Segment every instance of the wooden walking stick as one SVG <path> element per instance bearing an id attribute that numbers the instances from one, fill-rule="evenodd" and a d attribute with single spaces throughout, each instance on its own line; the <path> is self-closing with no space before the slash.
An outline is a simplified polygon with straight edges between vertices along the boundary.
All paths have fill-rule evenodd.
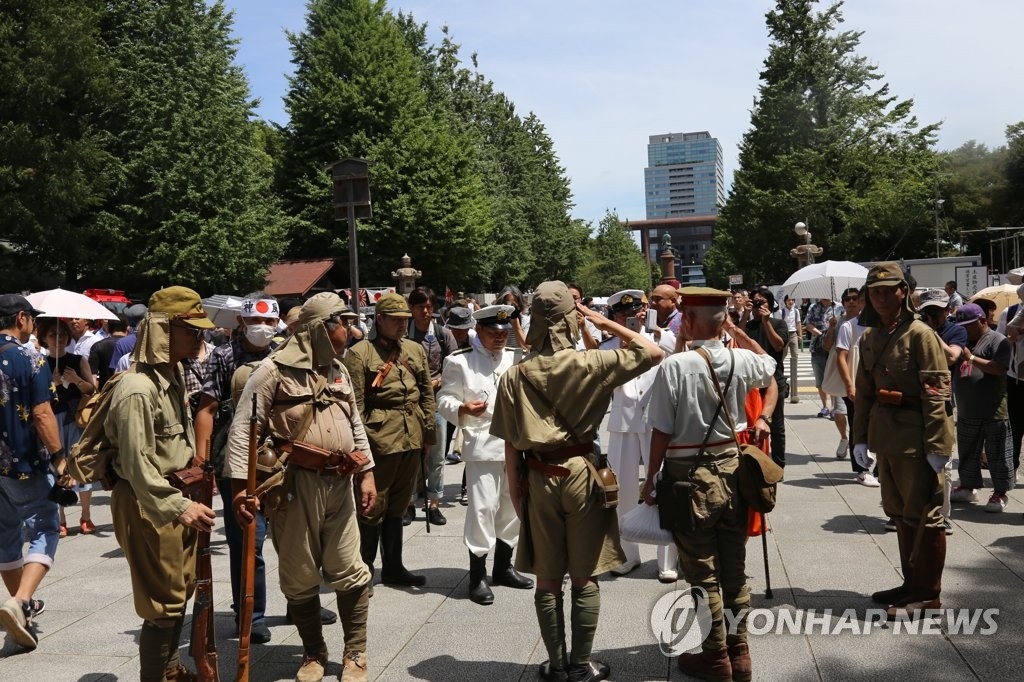
<path id="1" fill-rule="evenodd" d="M 768 555 L 768 548 L 767 537 L 768 527 L 766 521 L 766 516 L 764 512 L 760 512 L 762 531 L 762 542 L 766 587 L 765 595 L 766 599 L 773 599 L 773 594 L 770 582 L 770 573 Z"/>
<path id="2" fill-rule="evenodd" d="M 248 682 L 250 669 L 250 645 L 251 629 L 254 606 L 255 561 L 256 545 L 256 518 L 243 525 L 243 557 L 240 584 L 239 632 L 238 661 L 236 678 L 237 682 Z M 255 499 L 256 484 L 258 439 L 257 396 L 254 390 L 252 397 L 252 403 L 249 430 L 247 479 L 244 504 L 254 516 L 256 512 Z"/>

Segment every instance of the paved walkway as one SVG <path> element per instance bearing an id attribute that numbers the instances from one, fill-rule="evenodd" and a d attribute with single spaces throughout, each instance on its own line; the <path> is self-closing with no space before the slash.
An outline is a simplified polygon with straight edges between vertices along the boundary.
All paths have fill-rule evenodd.
<path id="1" fill-rule="evenodd" d="M 748 567 L 755 605 L 798 616 L 815 609 L 819 616 L 812 634 L 769 633 L 750 637 L 756 680 L 993 680 L 1017 678 L 1023 668 L 1024 540 L 1021 535 L 1024 496 L 1015 491 L 1005 514 L 986 514 L 979 506 L 957 505 L 953 517 L 955 533 L 950 539 L 943 595 L 944 607 L 999 608 L 995 634 L 954 634 L 948 624 L 938 621 L 933 634 L 897 633 L 890 627 L 866 627 L 871 592 L 899 581 L 895 534 L 883 532 L 878 490 L 857 485 L 848 460 L 835 459 L 837 436 L 833 422 L 818 417 L 813 388 L 802 386 L 800 404 L 787 404 L 788 463 L 768 541 L 773 599 L 766 600 L 760 540 L 750 542 Z M 416 591 L 378 587 L 371 602 L 369 660 L 378 680 L 491 681 L 534 680 L 537 664 L 546 658 L 535 623 L 532 592 L 497 588 L 493 607 L 474 606 L 466 597 L 467 559 L 461 536 L 465 508 L 454 504 L 443 509 L 450 522 L 427 535 L 421 521 L 406 530 L 405 555 L 408 566 L 427 575 L 428 587 Z M 127 566 L 112 534 L 107 495 L 101 492 L 94 501 L 95 536 L 72 535 L 61 542 L 56 563 L 36 596 L 46 601 L 46 611 L 38 619 L 41 637 L 37 651 L 22 654 L 8 637 L 0 653 L 0 680 L 44 679 L 48 682 L 138 680 L 137 639 L 141 620 L 134 614 Z M 653 604 L 674 587 L 658 584 L 653 548 L 643 548 L 644 565 L 626 577 L 602 579 L 602 616 L 595 646 L 596 657 L 611 664 L 613 681 L 685 679 L 659 651 L 648 620 Z M 277 587 L 277 559 L 267 542 L 270 644 L 253 647 L 255 682 L 293 679 L 301 654 L 297 633 L 284 619 L 285 604 Z M 218 640 L 223 680 L 232 680 L 237 643 L 230 608 L 226 550 L 222 530 L 213 537 Z M 341 630 L 336 624 L 325 631 L 332 656 L 328 677 L 340 673 Z M 447 495 L 455 500 L 463 466 L 446 466 Z M 855 609 L 855 620 L 839 621 L 842 610 Z M 841 634 L 821 634 L 839 624 L 845 625 Z M 77 509 L 69 510 L 69 521 L 76 528 Z M 768 617 L 761 615 L 754 624 L 764 629 Z M 333 595 L 323 594 L 324 604 L 333 607 Z M 819 615 L 831 608 L 832 618 Z"/>

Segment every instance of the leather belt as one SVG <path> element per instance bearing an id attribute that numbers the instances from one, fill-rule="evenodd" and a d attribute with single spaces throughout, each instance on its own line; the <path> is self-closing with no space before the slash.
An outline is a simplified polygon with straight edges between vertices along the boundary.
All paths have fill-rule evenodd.
<path id="1" fill-rule="evenodd" d="M 565 467 L 547 463 L 527 454 L 525 461 L 528 468 L 548 476 L 564 477 L 569 475 L 571 471 Z"/>
<path id="2" fill-rule="evenodd" d="M 563 460 L 579 456 L 587 456 L 593 454 L 594 450 L 593 442 L 590 443 L 576 444 L 566 446 L 552 450 L 546 451 L 529 451 L 529 453 L 534 455 L 541 460 Z"/>
<path id="3" fill-rule="evenodd" d="M 288 454 L 288 463 L 293 464 L 301 468 L 313 471 L 323 476 L 337 476 L 348 475 L 351 471 L 345 471 L 340 465 L 346 461 L 346 456 L 338 453 L 332 453 L 325 455 L 314 453 L 305 448 L 295 448 L 291 442 L 284 442 L 277 447 L 280 451 Z"/>

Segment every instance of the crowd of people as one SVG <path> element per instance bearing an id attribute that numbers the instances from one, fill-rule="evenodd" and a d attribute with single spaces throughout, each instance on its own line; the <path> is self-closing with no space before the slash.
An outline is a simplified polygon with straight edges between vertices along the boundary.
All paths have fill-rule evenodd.
<path id="1" fill-rule="evenodd" d="M 117 451 L 111 505 L 115 533 L 128 561 L 140 631 L 141 680 L 195 680 L 178 655 L 187 603 L 194 591 L 197 536 L 218 524 L 215 511 L 172 485 L 167 476 L 189 465 L 213 464 L 223 502 L 233 608 L 239 623 L 245 531 L 256 534 L 250 642 L 268 644 L 264 542 L 269 535 L 279 558 L 278 583 L 304 648 L 296 680 L 321 680 L 330 654 L 324 626 L 341 620 L 343 681 L 368 680 L 367 623 L 375 584 L 416 589 L 428 581 L 403 565 L 403 528 L 417 518 L 419 498 L 428 524 L 447 524 L 441 505 L 445 462 L 462 462 L 469 600 L 484 607 L 499 600 L 492 587 L 533 590 L 537 622 L 548 657 L 538 672 L 546 680 L 600 681 L 611 673 L 591 652 L 600 614 L 599 574 L 627 575 L 640 564 L 638 546 L 619 537 L 619 521 L 640 504 L 655 504 L 658 477 L 685 499 L 657 556 L 659 581 L 683 579 L 706 594 L 713 622 L 700 652 L 679 656 L 681 671 L 705 679 L 750 680 L 753 674 L 744 621 L 749 602 L 744 550 L 752 518 L 736 487 L 740 443 L 757 443 L 779 468 L 786 465 L 785 404 L 799 401 L 795 363 L 807 333 L 822 416 L 833 418 L 840 435 L 836 457 L 848 457 L 861 485 L 880 487 L 883 507 L 899 541 L 904 584 L 871 595 L 895 617 L 912 617 L 938 604 L 951 501 L 976 501 L 987 465 L 994 488 L 985 509 L 1004 510 L 1019 462 L 1022 395 L 1016 365 L 1024 306 L 1011 306 L 991 329 L 986 311 L 937 290 L 920 292 L 894 262 L 873 266 L 864 288 L 842 291 L 840 306 L 825 298 L 802 309 L 788 296 L 780 304 L 769 287 L 730 292 L 663 283 L 649 291 L 627 289 L 609 296 L 607 315 L 588 308 L 581 286 L 557 281 L 541 282 L 528 298 L 514 285 L 503 289 L 491 305 L 440 299 L 427 287 L 379 298 L 367 325 L 337 293 L 323 292 L 288 310 L 261 290 L 245 296 L 233 329 L 215 329 L 196 291 L 169 286 L 102 328 L 87 321 L 50 318 L 19 295 L 0 295 L 3 436 L 0 445 L 0 571 L 12 597 L 0 607 L 0 623 L 22 648 L 36 648 L 35 620 L 44 605 L 34 595 L 68 529 L 59 493 L 74 489 L 81 504 L 80 533 L 92 533 L 87 488 L 66 473 L 67 454 L 81 433 L 75 406 L 124 371 L 111 390 L 104 432 Z M 261 448 L 283 472 L 264 497 L 248 491 L 251 420 L 257 423 Z M 618 476 L 618 504 L 607 503 L 604 458 Z M 322 584 L 336 593 L 337 614 L 320 602 Z M 950 483 L 954 442 L 959 448 L 959 485 Z M 598 435 L 607 414 L 608 443 Z"/>

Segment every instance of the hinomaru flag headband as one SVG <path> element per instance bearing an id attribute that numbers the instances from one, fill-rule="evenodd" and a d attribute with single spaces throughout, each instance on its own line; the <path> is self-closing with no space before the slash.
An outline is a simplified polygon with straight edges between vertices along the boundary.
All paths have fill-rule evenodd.
<path id="1" fill-rule="evenodd" d="M 279 318 L 279 303 L 274 299 L 253 299 L 247 298 L 243 300 L 239 315 L 244 318 L 251 317 L 268 317 Z"/>

